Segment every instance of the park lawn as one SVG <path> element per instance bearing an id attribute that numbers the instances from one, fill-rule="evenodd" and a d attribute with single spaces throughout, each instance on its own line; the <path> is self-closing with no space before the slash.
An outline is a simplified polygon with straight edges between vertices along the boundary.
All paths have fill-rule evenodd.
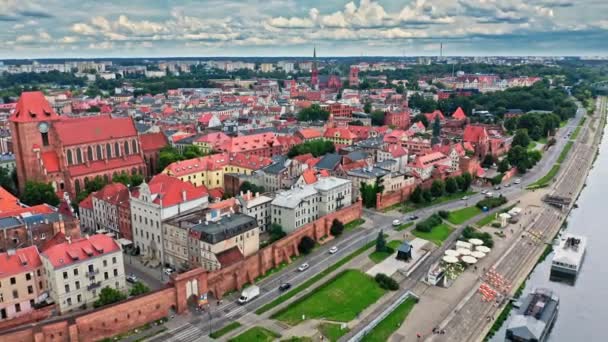
<path id="1" fill-rule="evenodd" d="M 451 233 L 453 229 L 445 223 L 443 223 L 437 226 L 436 226 L 429 232 L 422 232 L 415 229 L 411 232 L 415 236 L 432 242 L 439 246 L 441 246 L 444 240 L 448 238 Z"/>
<path id="2" fill-rule="evenodd" d="M 447 219 L 452 224 L 458 225 L 463 223 L 482 212 L 477 206 L 470 206 L 472 207 L 467 207 L 457 210 L 450 212 L 450 213 Z"/>
<path id="3" fill-rule="evenodd" d="M 348 231 L 352 230 L 361 225 L 365 222 L 365 220 L 360 218 L 358 219 L 356 219 L 344 225 L 344 231 Z"/>
<path id="4" fill-rule="evenodd" d="M 531 141 L 527 147 L 527 151 L 532 151 L 536 148 L 537 144 L 536 142 L 532 141 Z"/>
<path id="5" fill-rule="evenodd" d="M 230 323 L 226 325 L 220 329 L 213 332 L 209 335 L 211 338 L 216 339 L 226 334 L 231 331 L 236 329 L 240 327 L 241 325 L 240 323 L 235 321 Z"/>
<path id="6" fill-rule="evenodd" d="M 459 192 L 452 194 L 450 194 L 435 198 L 432 201 L 424 203 L 419 203 L 405 202 L 403 206 L 400 210 L 400 212 L 405 213 L 432 206 L 446 202 L 460 199 L 464 196 L 470 196 L 475 194 L 477 192 L 471 191 L 467 191 L 465 192 Z"/>
<path id="7" fill-rule="evenodd" d="M 329 341 L 333 342 L 337 342 L 340 338 L 349 332 L 349 328 L 341 329 L 341 324 L 329 323 L 321 323 L 318 328 L 322 335 L 326 337 Z"/>
<path id="8" fill-rule="evenodd" d="M 390 337 L 401 325 L 404 322 L 416 303 L 416 298 L 409 297 L 402 303 L 398 306 L 385 318 L 364 337 L 361 341 L 364 342 L 381 342 L 388 341 Z"/>
<path id="9" fill-rule="evenodd" d="M 346 270 L 308 294 L 296 301 L 286 308 L 276 313 L 271 317 L 291 325 L 296 325 L 301 322 L 303 316 L 307 319 L 321 318 L 334 321 L 343 322 L 347 322 L 353 319 L 367 307 L 378 300 L 386 291 L 380 287 L 373 278 L 358 270 Z"/>
<path id="10" fill-rule="evenodd" d="M 407 223 L 402 224 L 394 229 L 397 231 L 401 231 L 406 229 L 414 224 L 414 222 L 409 222 Z"/>
<path id="11" fill-rule="evenodd" d="M 481 219 L 475 223 L 475 226 L 479 228 L 480 228 L 491 223 L 492 222 L 496 219 L 496 213 L 492 213 L 494 214 L 489 214 L 485 216 Z"/>
<path id="12" fill-rule="evenodd" d="M 557 163 L 561 163 L 560 164 L 564 162 L 569 152 L 573 145 L 573 143 L 572 141 L 568 141 L 561 152 L 557 160 Z"/>
<path id="13" fill-rule="evenodd" d="M 275 332 L 262 327 L 255 326 L 246 331 L 239 335 L 229 340 L 231 342 L 248 342 L 252 341 L 261 342 L 270 342 L 275 340 L 281 336 L 281 335 Z"/>
<path id="14" fill-rule="evenodd" d="M 369 255 L 369 257 L 373 262 L 377 264 L 381 262 L 387 258 L 395 252 L 397 248 L 401 245 L 401 241 L 397 240 L 393 240 L 387 243 L 387 245 L 393 250 L 391 253 L 385 252 L 381 252 L 375 251 Z"/>

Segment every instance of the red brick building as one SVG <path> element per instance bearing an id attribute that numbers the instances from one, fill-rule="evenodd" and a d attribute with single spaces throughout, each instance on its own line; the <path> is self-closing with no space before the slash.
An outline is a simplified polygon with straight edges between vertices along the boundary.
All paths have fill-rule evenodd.
<path id="1" fill-rule="evenodd" d="M 353 112 L 353 108 L 350 106 L 345 104 L 339 103 L 334 103 L 330 104 L 328 109 L 330 113 L 331 114 L 335 117 L 351 117 Z"/>
<path id="2" fill-rule="evenodd" d="M 359 68 L 356 66 L 352 66 L 350 67 L 349 78 L 349 85 L 352 87 L 358 87 L 359 85 L 359 78 L 358 76 L 359 72 Z"/>
<path id="3" fill-rule="evenodd" d="M 93 117 L 73 118 L 61 117 L 53 109 L 45 98 L 42 92 L 23 92 L 13 113 L 10 117 L 11 131 L 15 152 L 17 173 L 20 186 L 22 190 L 28 180 L 48 182 L 59 192 L 67 192 L 74 196 L 83 189 L 86 182 L 100 175 L 108 182 L 114 174 L 123 173 L 133 174 L 137 173 L 144 174 L 146 167 L 137 130 L 131 118 L 114 118 L 108 115 L 101 115 Z"/>
<path id="4" fill-rule="evenodd" d="M 141 147 L 144 155 L 144 159 L 146 163 L 147 167 L 146 177 L 150 178 L 157 172 L 159 155 L 161 149 L 168 145 L 168 140 L 164 133 L 160 132 L 156 133 L 151 133 L 140 135 Z"/>
<path id="5" fill-rule="evenodd" d="M 403 112 L 387 112 L 385 115 L 385 125 L 391 126 L 391 125 L 395 127 L 400 129 L 407 130 L 410 126 L 410 113 L 405 111 Z"/>

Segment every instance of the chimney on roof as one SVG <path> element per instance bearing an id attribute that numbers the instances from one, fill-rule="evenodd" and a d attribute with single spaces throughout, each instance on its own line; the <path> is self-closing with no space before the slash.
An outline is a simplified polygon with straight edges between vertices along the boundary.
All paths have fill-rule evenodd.
<path id="1" fill-rule="evenodd" d="M 183 190 L 182 193 L 182 201 L 185 202 L 187 201 L 187 194 L 186 190 Z"/>

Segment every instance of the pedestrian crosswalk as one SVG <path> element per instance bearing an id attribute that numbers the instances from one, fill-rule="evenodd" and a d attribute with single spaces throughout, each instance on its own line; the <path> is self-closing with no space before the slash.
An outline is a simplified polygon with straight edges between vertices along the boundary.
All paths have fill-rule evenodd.
<path id="1" fill-rule="evenodd" d="M 177 329 L 181 331 L 175 333 L 171 332 L 171 337 L 166 341 L 179 342 L 193 342 L 198 340 L 203 341 L 207 339 L 200 339 L 206 335 L 205 332 L 201 331 L 197 326 L 189 324 L 185 326 L 186 328 L 182 330 Z"/>

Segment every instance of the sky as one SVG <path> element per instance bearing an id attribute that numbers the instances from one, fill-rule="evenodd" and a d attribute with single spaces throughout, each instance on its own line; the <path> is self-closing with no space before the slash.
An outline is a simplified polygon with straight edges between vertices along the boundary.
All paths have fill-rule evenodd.
<path id="1" fill-rule="evenodd" d="M 608 56 L 608 0 L 364 0 L 346 1 L 324 0 L 206 0 L 0 0 L 0 58 L 128 57 L 267 56 L 310 56 L 315 45 L 319 56 L 404 56 L 438 55 L 441 42 L 445 55 L 493 56 L 502 55 L 548 55 Z"/>

